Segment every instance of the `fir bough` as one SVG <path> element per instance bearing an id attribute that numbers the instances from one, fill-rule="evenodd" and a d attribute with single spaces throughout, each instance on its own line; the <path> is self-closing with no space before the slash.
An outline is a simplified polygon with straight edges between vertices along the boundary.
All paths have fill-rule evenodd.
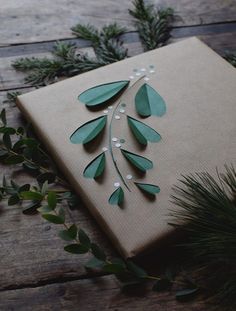
<path id="1" fill-rule="evenodd" d="M 135 21 L 134 24 L 139 34 L 140 39 L 145 50 L 151 50 L 159 47 L 164 45 L 170 37 L 171 26 L 170 25 L 173 15 L 173 9 L 169 8 L 163 9 L 157 9 L 151 4 L 145 4 L 143 0 L 134 0 L 133 2 L 134 8 L 129 10 L 130 15 L 134 17 Z"/>
<path id="2" fill-rule="evenodd" d="M 181 208 L 172 213 L 175 218 L 174 226 L 175 226 L 185 231 L 188 238 L 185 247 L 192 252 L 195 262 L 200 266 L 199 278 L 211 296 L 219 302 L 224 302 L 224 307 L 230 310 L 235 310 L 236 306 L 236 267 L 235 263 L 236 257 L 236 172 L 233 166 L 230 167 L 226 166 L 224 174 L 218 174 L 218 180 L 214 179 L 209 173 L 201 173 L 184 177 L 180 182 L 180 186 L 174 188 L 175 195 L 172 196 L 173 202 Z"/>

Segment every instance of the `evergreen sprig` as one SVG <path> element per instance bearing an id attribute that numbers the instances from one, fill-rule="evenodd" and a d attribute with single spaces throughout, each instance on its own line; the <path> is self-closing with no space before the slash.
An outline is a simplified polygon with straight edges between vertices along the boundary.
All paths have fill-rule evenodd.
<path id="1" fill-rule="evenodd" d="M 72 29 L 73 34 L 80 38 L 90 41 L 96 57 L 91 57 L 86 54 L 81 54 L 77 52 L 77 48 L 75 44 L 60 42 L 56 43 L 52 52 L 52 58 L 21 58 L 12 63 L 14 69 L 28 73 L 25 79 L 25 82 L 32 85 L 39 86 L 55 82 L 60 77 L 68 77 L 82 73 L 114 62 L 122 60 L 128 57 L 128 51 L 124 46 L 120 36 L 126 32 L 126 28 L 122 27 L 115 23 L 103 26 L 100 30 L 89 24 L 85 25 L 79 24 L 75 25 Z M 136 20 L 135 24 L 143 45 L 146 50 L 150 50 L 165 44 L 170 36 L 170 22 L 173 12 L 170 8 L 161 10 L 157 10 L 151 5 L 147 5 L 142 1 L 134 1 L 134 10 L 128 11 Z"/>
<path id="2" fill-rule="evenodd" d="M 77 47 L 73 44 L 61 42 L 57 42 L 55 45 L 52 53 L 55 59 L 43 58 L 41 59 L 33 57 L 31 58 L 21 58 L 13 62 L 12 66 L 17 70 L 29 73 L 27 77 L 25 78 L 25 82 L 37 86 L 44 85 L 55 82 L 59 77 L 67 77 L 82 73 L 99 67 L 104 65 L 104 62 L 95 58 L 90 57 L 86 54 L 81 54 L 77 53 Z"/>
<path id="3" fill-rule="evenodd" d="M 170 37 L 171 26 L 170 25 L 173 15 L 173 9 L 169 8 L 161 9 L 157 10 L 152 4 L 145 4 L 143 0 L 133 0 L 134 9 L 129 10 L 130 15 L 135 18 L 134 24 L 139 34 L 139 36 L 145 50 L 151 50 L 163 46 L 167 42 Z"/>
<path id="4" fill-rule="evenodd" d="M 172 213 L 175 218 L 174 226 L 179 228 L 185 231 L 188 238 L 185 247 L 192 252 L 193 257 L 201 268 L 201 272 L 200 276 L 204 276 L 204 286 L 207 286 L 208 290 L 212 296 L 222 302 L 234 311 L 236 307 L 236 267 L 235 263 L 236 255 L 236 172 L 233 166 L 230 167 L 226 166 L 224 173 L 218 175 L 218 181 L 208 173 L 201 173 L 184 177 L 180 182 L 180 185 L 174 188 L 175 195 L 172 196 L 173 202 L 181 208 Z"/>

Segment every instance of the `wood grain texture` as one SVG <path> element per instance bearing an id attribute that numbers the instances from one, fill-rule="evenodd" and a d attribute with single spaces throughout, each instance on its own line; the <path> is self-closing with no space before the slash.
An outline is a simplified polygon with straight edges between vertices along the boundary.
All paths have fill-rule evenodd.
<path id="1" fill-rule="evenodd" d="M 51 49 L 53 45 L 46 46 L 46 51 L 41 53 L 37 53 L 37 47 L 30 45 L 25 47 L 23 56 L 17 52 L 17 47 L 8 47 L 9 54 L 11 54 L 11 48 L 14 56 L 8 57 L 0 57 L 0 91 L 3 91 L 11 89 L 21 88 L 26 86 L 24 79 L 27 74 L 17 71 L 11 66 L 12 62 L 21 57 L 52 57 L 50 52 L 45 52 Z M 230 52 L 236 51 L 236 31 L 234 32 L 230 32 L 213 34 L 209 34 L 200 35 L 199 38 L 208 45 L 219 54 L 224 55 L 227 51 Z M 143 49 L 139 41 L 138 40 L 137 36 L 133 36 L 133 43 L 125 42 L 125 46 L 129 51 L 129 56 L 133 56 L 142 53 Z M 92 53 L 91 48 L 85 47 L 87 48 L 78 49 L 82 53 Z M 183 39 L 176 36 L 171 39 L 169 43 L 173 43 Z M 189 37 L 186 34 L 185 38 Z M 0 51 L 1 54 L 1 48 Z"/>
<path id="2" fill-rule="evenodd" d="M 158 294 L 140 289 L 127 293 L 121 292 L 119 285 L 113 276 L 99 276 L 85 272 L 83 265 L 89 257 L 69 254 L 63 251 L 64 242 L 57 236 L 60 226 L 47 223 L 39 215 L 31 216 L 25 216 L 18 207 L 7 207 L 4 201 L 0 204 L 0 311 L 54 311 L 94 310 L 131 311 L 135 310 L 186 311 L 203 311 L 211 309 L 198 300 L 184 304 L 176 302 L 174 292 Z M 133 31 L 132 22 L 127 9 L 131 7 L 131 1 L 123 0 L 118 1 L 110 0 L 99 1 L 95 0 L 57 0 L 53 1 L 45 0 L 38 1 L 34 0 L 0 0 L 0 98 L 1 108 L 6 107 L 9 122 L 13 125 L 20 125 L 23 121 L 17 109 L 2 103 L 6 96 L 7 90 L 20 90 L 24 93 L 34 89 L 24 84 L 25 74 L 15 71 L 11 66 L 11 62 L 20 57 L 32 56 L 39 57 L 49 56 L 56 39 L 62 39 L 71 40 L 72 36 L 70 28 L 78 22 L 85 23 L 91 23 L 98 27 L 110 22 L 116 22 Z M 224 55 L 225 51 L 236 51 L 236 18 L 236 0 L 153 0 L 159 6 L 171 6 L 176 11 L 171 43 L 188 36 L 197 35 L 218 53 Z M 114 254 L 114 249 L 85 209 L 81 205 L 78 210 L 71 212 L 71 218 L 88 232 L 90 236 L 110 254 Z M 136 33 L 126 33 L 122 38 L 129 49 L 130 56 L 143 52 Z M 0 165 L 0 175 L 4 174 L 25 182 L 30 181 L 30 177 L 14 167 Z M 160 252 L 155 256 L 147 256 L 141 261 L 145 268 L 153 270 L 159 267 L 160 271 L 165 271 L 160 264 Z M 88 41 L 74 39 L 76 43 L 82 52 L 90 51 Z M 176 255 L 168 256 L 162 253 L 164 258 L 176 259 Z"/>
<path id="3" fill-rule="evenodd" d="M 181 303 L 176 302 L 174 292 L 170 293 L 158 293 L 152 292 L 149 287 L 146 291 L 144 289 L 127 293 L 122 293 L 119 285 L 112 275 L 102 277 L 48 285 L 35 288 L 30 288 L 22 289 L 0 292 L 0 311 L 56 311 L 72 311 L 76 310 L 87 311 L 103 311 L 107 310 L 114 311 L 129 311 L 140 310 L 152 311 L 156 310 L 161 311 L 203 311 L 210 310 L 209 305 L 207 308 L 201 301 L 197 300 L 193 302 Z"/>
<path id="4" fill-rule="evenodd" d="M 118 1 L 108 0 L 99 1 L 95 0 L 90 0 L 86 1 L 80 0 L 58 0 L 54 1 L 46 0 L 41 0 L 39 6 L 37 0 L 23 0 L 19 1 L 9 0 L 10 1 L 0 0 L 0 21 L 0 31 L 1 35 L 0 42 L 0 46 L 39 41 L 37 42 L 73 37 L 69 29 L 77 23 L 91 23 L 98 27 L 115 21 L 121 25 L 126 27 L 130 30 L 133 30 L 132 20 L 128 13 L 128 9 L 132 7 L 132 1 L 122 0 Z M 171 6 L 175 11 L 175 17 L 174 26 L 184 26 L 208 24 L 212 23 L 231 22 L 236 20 L 236 4 L 235 0 L 229 0 L 225 1 L 219 0 L 199 0 L 195 1 L 189 0 L 153 0 L 152 2 L 159 7 L 164 7 Z"/>

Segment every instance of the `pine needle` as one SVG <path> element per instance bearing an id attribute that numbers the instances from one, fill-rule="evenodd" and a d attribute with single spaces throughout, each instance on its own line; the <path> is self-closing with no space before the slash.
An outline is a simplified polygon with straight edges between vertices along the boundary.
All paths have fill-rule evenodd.
<path id="1" fill-rule="evenodd" d="M 173 15 L 173 11 L 171 8 L 161 9 L 157 10 L 153 5 L 149 4 L 145 4 L 143 0 L 133 0 L 134 9 L 129 9 L 129 14 L 135 19 L 134 24 L 139 34 L 140 39 L 145 50 L 151 50 L 159 47 L 165 45 L 170 37 L 171 26 L 170 25 Z"/>
<path id="2" fill-rule="evenodd" d="M 202 173 L 183 177 L 179 186 L 174 187 L 175 194 L 171 197 L 174 204 L 181 208 L 172 212 L 172 216 L 174 216 L 174 226 L 185 231 L 188 238 L 185 247 L 191 251 L 196 262 L 202 267 L 202 271 L 204 282 L 204 286 L 210 290 L 211 295 L 228 305 L 229 309 L 235 310 L 236 306 L 236 267 L 235 263 L 236 257 L 236 173 L 234 167 L 225 166 L 225 172 L 218 175 L 218 181 L 213 178 L 209 173 Z"/>

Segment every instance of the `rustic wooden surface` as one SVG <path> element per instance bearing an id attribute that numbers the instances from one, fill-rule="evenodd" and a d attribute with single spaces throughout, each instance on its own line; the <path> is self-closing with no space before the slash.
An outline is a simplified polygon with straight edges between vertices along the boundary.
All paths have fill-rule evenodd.
<path id="1" fill-rule="evenodd" d="M 157 294 L 149 290 L 145 291 L 138 290 L 131 293 L 125 293 L 121 292 L 119 285 L 113 276 L 87 273 L 82 267 L 88 258 L 84 256 L 71 255 L 64 252 L 63 247 L 64 243 L 57 237 L 58 227 L 47 223 L 38 216 L 24 216 L 18 207 L 8 207 L 0 202 L 0 311 L 72 310 L 156 310 L 165 311 L 170 310 L 197 311 L 210 310 L 199 300 L 185 304 L 175 302 L 174 292 Z M 104 23 L 116 21 L 130 30 L 122 37 L 129 50 L 130 55 L 141 53 L 142 49 L 136 33 L 132 31 L 132 23 L 127 11 L 130 6 L 130 1 L 124 0 L 117 1 L 109 0 L 98 1 L 94 0 L 83 1 L 63 0 L 52 1 L 46 0 L 37 1 L 33 0 L 0 0 L 0 102 L 2 107 L 6 107 L 10 124 L 22 124 L 23 120 L 16 108 L 3 103 L 8 91 L 19 89 L 23 92 L 28 92 L 34 88 L 24 84 L 24 74 L 15 71 L 11 66 L 11 62 L 20 57 L 31 56 L 49 56 L 55 40 L 60 39 L 76 42 L 82 51 L 89 50 L 88 42 L 74 38 L 69 28 L 78 22 L 93 23 L 100 28 Z M 161 6 L 172 6 L 175 10 L 175 18 L 171 41 L 176 41 L 188 36 L 197 35 L 217 52 L 224 56 L 226 51 L 236 51 L 236 0 L 156 0 L 155 3 Z M 84 207 L 80 207 L 71 213 L 72 219 L 81 225 L 97 243 L 101 245 L 109 254 L 117 254 L 107 238 L 98 227 Z M 29 178 L 16 169 L 0 165 L 1 175 L 13 176 L 25 181 Z M 154 268 L 160 264 L 158 254 L 153 254 L 145 257 L 140 261 L 142 265 Z"/>

